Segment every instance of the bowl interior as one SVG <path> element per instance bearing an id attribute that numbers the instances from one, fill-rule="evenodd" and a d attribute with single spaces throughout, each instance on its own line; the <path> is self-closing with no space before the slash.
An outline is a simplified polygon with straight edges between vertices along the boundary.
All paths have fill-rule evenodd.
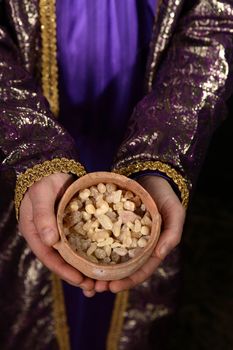
<path id="1" fill-rule="evenodd" d="M 94 269 L 98 266 L 98 268 L 112 271 L 120 267 L 122 268 L 126 268 L 136 264 L 143 258 L 144 259 L 154 248 L 159 238 L 161 219 L 156 205 L 154 201 L 147 191 L 137 182 L 126 177 L 118 174 L 107 172 L 97 172 L 93 173 L 90 173 L 76 180 L 65 192 L 58 206 L 57 219 L 58 228 L 61 239 L 60 243 L 54 247 L 59 249 L 62 243 L 69 252 L 73 259 L 81 260 L 84 265 L 87 264 Z M 65 208 L 71 200 L 79 191 L 90 187 L 94 185 L 98 185 L 100 183 L 113 183 L 122 189 L 128 190 L 139 196 L 141 200 L 145 205 L 151 216 L 152 222 L 151 232 L 148 241 L 147 245 L 139 250 L 139 253 L 125 262 L 118 263 L 114 265 L 104 264 L 98 264 L 91 261 L 86 258 L 86 254 L 84 253 L 75 252 L 70 246 L 64 233 L 63 221 Z"/>

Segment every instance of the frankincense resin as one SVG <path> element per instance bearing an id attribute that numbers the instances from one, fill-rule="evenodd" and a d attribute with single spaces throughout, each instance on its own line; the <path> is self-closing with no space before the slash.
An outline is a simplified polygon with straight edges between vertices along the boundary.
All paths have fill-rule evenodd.
<path id="1" fill-rule="evenodd" d="M 93 262 L 103 264 L 113 264 L 125 262 L 134 257 L 146 246 L 150 236 L 152 221 L 150 214 L 146 209 L 139 196 L 130 191 L 123 189 L 112 183 L 99 183 L 98 185 L 82 190 L 75 195 L 67 206 L 65 210 L 63 222 L 64 226 L 64 232 L 71 247 L 75 252 L 85 254 L 88 259 Z"/>

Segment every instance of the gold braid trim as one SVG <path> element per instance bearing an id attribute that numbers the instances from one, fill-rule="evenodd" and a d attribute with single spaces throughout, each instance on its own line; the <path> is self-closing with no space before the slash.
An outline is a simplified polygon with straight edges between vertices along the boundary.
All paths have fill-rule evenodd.
<path id="1" fill-rule="evenodd" d="M 118 169 L 113 169 L 113 172 L 115 172 L 122 175 L 129 176 L 135 173 L 142 171 L 150 170 L 163 172 L 164 173 L 176 184 L 180 192 L 181 196 L 182 203 L 185 208 L 187 208 L 189 199 L 189 192 L 187 182 L 176 170 L 169 165 L 165 163 L 163 163 L 159 161 L 146 161 L 144 162 L 136 162 L 129 165 L 125 167 Z"/>
<path id="2" fill-rule="evenodd" d="M 16 216 L 18 220 L 19 214 L 19 208 L 22 200 L 28 188 L 32 185 L 37 181 L 41 180 L 43 177 L 51 175 L 55 173 L 60 173 L 58 172 L 67 173 L 71 173 L 76 175 L 79 177 L 83 176 L 86 173 L 84 167 L 79 163 L 71 159 L 61 158 L 54 158 L 54 159 L 46 161 L 40 164 L 38 164 L 33 167 L 28 169 L 22 174 L 17 178 L 15 192 L 15 200 Z"/>
<path id="3" fill-rule="evenodd" d="M 150 49 L 151 61 L 149 66 L 148 71 L 146 75 L 146 83 L 147 91 L 148 93 L 152 91 L 152 87 L 155 73 L 156 61 L 156 54 L 157 56 L 156 47 L 156 43 L 154 39 L 156 28 L 157 30 L 157 22 L 158 14 L 162 1 L 163 0 L 159 0 L 156 5 L 156 8 L 154 21 L 152 33 L 151 37 L 152 37 L 150 44 Z"/>
<path id="4" fill-rule="evenodd" d="M 56 0 L 39 0 L 40 17 L 41 27 L 41 36 L 42 48 L 41 63 L 42 87 L 44 96 L 46 97 L 50 105 L 50 109 L 55 116 L 58 116 L 59 110 L 58 74 L 57 53 L 56 20 Z M 64 158 L 58 159 L 58 158 L 51 161 L 46 161 L 42 164 L 37 165 L 30 169 L 29 169 L 17 179 L 15 194 L 15 199 L 16 215 L 18 219 L 20 204 L 26 191 L 34 182 L 39 180 L 43 177 L 58 172 L 72 173 L 76 175 L 81 176 L 85 174 L 84 168 L 73 160 L 69 160 Z M 60 350 L 70 350 L 68 331 L 65 309 L 64 298 L 61 282 L 59 278 L 53 274 L 52 275 L 53 311 L 55 323 L 55 330 L 58 343 Z"/>
<path id="5" fill-rule="evenodd" d="M 128 291 L 124 291 L 117 294 L 115 302 L 114 307 L 113 313 L 111 321 L 110 328 L 107 339 L 106 350 L 118 350 L 119 348 L 119 342 L 123 324 L 124 317 L 128 302 L 129 293 Z"/>
<path id="6" fill-rule="evenodd" d="M 52 273 L 51 277 L 52 279 L 52 285 L 53 307 L 53 311 L 55 323 L 55 330 L 59 347 L 60 350 L 70 350 L 69 339 L 69 335 L 68 337 L 69 332 L 67 324 L 66 314 L 65 309 L 64 298 L 61 280 L 54 274 Z"/>
<path id="7" fill-rule="evenodd" d="M 57 117 L 59 110 L 59 104 L 58 81 L 57 49 L 56 26 L 56 0 L 40 0 L 39 3 L 40 15 L 41 29 L 42 51 L 41 63 L 42 67 L 42 86 L 44 95 L 49 102 L 52 113 Z"/>

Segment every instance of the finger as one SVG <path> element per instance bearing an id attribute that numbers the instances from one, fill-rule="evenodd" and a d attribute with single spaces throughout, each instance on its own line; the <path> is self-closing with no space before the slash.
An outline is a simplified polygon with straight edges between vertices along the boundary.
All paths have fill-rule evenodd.
<path id="1" fill-rule="evenodd" d="M 109 289 L 109 282 L 105 281 L 96 281 L 95 287 L 95 291 L 97 292 L 101 292 L 108 291 Z"/>
<path id="2" fill-rule="evenodd" d="M 19 211 L 19 223 L 18 227 L 20 232 L 20 234 L 24 236 L 24 232 L 28 230 L 28 226 L 30 227 L 33 221 L 33 214 L 31 201 L 30 201 L 28 193 L 26 193 L 21 203 Z"/>
<path id="3" fill-rule="evenodd" d="M 155 251 L 156 256 L 161 259 L 164 259 L 168 254 L 180 241 L 182 233 L 185 215 L 185 211 L 181 204 L 179 199 L 168 182 L 164 178 L 156 177 L 146 177 L 141 179 L 140 181 L 142 184 L 151 195 L 154 199 L 157 205 L 162 217 L 163 225 L 162 232 Z"/>
<path id="4" fill-rule="evenodd" d="M 20 209 L 20 215 L 19 228 L 31 249 L 41 262 L 52 271 L 71 284 L 78 285 L 81 283 L 85 283 L 84 279 L 80 272 L 76 270 L 65 262 L 57 252 L 52 248 L 47 246 L 41 241 L 40 237 L 37 233 L 34 225 L 32 219 L 32 206 L 30 201 L 29 196 L 25 196 Z M 87 287 L 90 288 L 89 283 L 88 281 Z M 23 214 L 26 209 L 26 213 L 24 216 Z"/>
<path id="5" fill-rule="evenodd" d="M 132 288 L 138 284 L 142 283 L 150 277 L 154 272 L 159 265 L 161 261 L 161 260 L 156 257 L 150 257 L 150 259 L 137 271 L 129 277 L 120 280 L 112 281 L 109 284 L 109 289 L 114 293 L 115 293 Z"/>
<path id="6" fill-rule="evenodd" d="M 41 239 L 46 245 L 51 246 L 55 244 L 59 239 L 59 235 L 58 233 L 54 208 L 56 198 L 56 194 L 51 186 L 42 185 L 36 182 L 32 191 L 29 191 L 29 195 L 32 203 L 33 213 L 33 218 L 36 230 L 38 233 Z"/>
<path id="7" fill-rule="evenodd" d="M 93 290 L 87 291 L 83 290 L 83 294 L 87 297 L 90 298 L 92 297 L 97 293 Z"/>
<path id="8" fill-rule="evenodd" d="M 95 285 L 95 284 L 94 280 L 91 279 L 87 277 L 85 277 L 83 281 L 83 282 L 78 286 L 82 289 L 86 291 L 92 291 L 94 289 Z"/>
<path id="9" fill-rule="evenodd" d="M 155 254 L 158 258 L 163 259 L 169 254 L 171 250 L 175 248 L 180 242 L 182 234 L 185 216 L 185 211 L 181 205 L 175 202 L 170 204 L 163 212 L 161 212 L 163 219 L 163 230 L 159 240 L 156 247 Z"/>
<path id="10" fill-rule="evenodd" d="M 22 233 L 28 244 L 40 261 L 47 267 L 68 283 L 74 286 L 79 286 L 88 290 L 92 290 L 94 287 L 94 281 L 89 278 L 86 278 L 78 271 L 65 262 L 59 254 L 52 248 L 48 247 L 42 243 L 39 236 L 36 232 L 35 227 L 33 223 L 32 206 L 29 196 L 26 194 L 20 208 L 20 212 L 19 229 Z"/>
<path id="11" fill-rule="evenodd" d="M 84 287 L 85 285 L 84 278 L 80 272 L 65 262 L 58 252 L 55 251 L 54 248 L 44 245 L 35 233 L 31 238 L 27 240 L 30 247 L 38 258 L 45 266 L 65 280 L 69 283 L 78 286 L 82 283 Z"/>

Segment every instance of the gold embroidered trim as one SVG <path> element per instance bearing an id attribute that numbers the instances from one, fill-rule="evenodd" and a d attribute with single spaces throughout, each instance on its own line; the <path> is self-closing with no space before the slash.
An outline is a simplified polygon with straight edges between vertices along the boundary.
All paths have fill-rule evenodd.
<path id="1" fill-rule="evenodd" d="M 86 173 L 84 167 L 79 163 L 71 159 L 61 158 L 54 158 L 54 159 L 46 161 L 40 164 L 38 164 L 33 167 L 26 170 L 23 174 L 19 175 L 16 183 L 15 194 L 15 202 L 16 214 L 17 220 L 19 215 L 19 208 L 24 195 L 29 187 L 35 182 L 40 180 L 44 177 L 56 173 L 60 172 L 65 173 L 71 173 L 76 175 L 79 177 L 83 176 Z"/>
<path id="2" fill-rule="evenodd" d="M 176 170 L 169 165 L 161 162 L 159 161 L 146 161 L 144 162 L 137 162 L 133 163 L 128 166 L 118 169 L 113 169 L 114 172 L 127 176 L 129 176 L 140 171 L 151 170 L 155 171 L 157 170 L 166 174 L 177 186 L 180 192 L 181 196 L 182 203 L 185 208 L 187 208 L 189 199 L 189 192 L 187 182 Z"/>
<path id="3" fill-rule="evenodd" d="M 113 314 L 112 316 L 110 328 L 107 339 L 106 350 L 118 350 L 119 348 L 119 342 L 123 324 L 124 317 L 128 302 L 129 293 L 128 291 L 124 291 L 117 294 L 114 306 Z"/>
<path id="4" fill-rule="evenodd" d="M 156 44 L 154 39 L 157 26 L 157 22 L 158 14 L 162 1 L 163 0 L 159 0 L 157 3 L 156 8 L 154 21 L 152 33 L 152 38 L 150 44 L 150 49 L 152 58 L 151 62 L 149 66 L 148 72 L 146 76 L 146 81 L 147 93 L 151 92 L 152 90 L 152 86 L 154 78 L 155 73 L 156 59 Z"/>
<path id="5" fill-rule="evenodd" d="M 67 322 L 65 310 L 64 298 L 61 280 L 54 274 L 52 273 L 52 285 L 53 307 L 53 311 L 55 323 L 55 330 L 59 347 L 60 350 L 70 350 L 69 339 L 69 330 L 67 326 Z"/>
<path id="6" fill-rule="evenodd" d="M 58 81 L 57 49 L 56 24 L 56 0 L 40 0 L 39 3 L 40 15 L 41 29 L 42 51 L 41 59 L 42 71 L 42 86 L 44 95 L 49 102 L 52 113 L 57 117 L 59 110 L 59 104 Z"/>
<path id="7" fill-rule="evenodd" d="M 41 34 L 42 48 L 41 63 L 42 87 L 44 96 L 46 97 L 50 105 L 50 109 L 55 116 L 58 116 L 59 110 L 58 74 L 57 53 L 56 20 L 56 0 L 39 0 L 40 17 L 41 25 Z M 34 182 L 39 180 L 43 177 L 58 172 L 72 173 L 76 175 L 81 176 L 85 174 L 84 168 L 73 160 L 62 158 L 60 159 L 56 158 L 50 161 L 46 161 L 29 169 L 17 179 L 15 194 L 15 199 L 16 215 L 18 219 L 20 204 L 26 191 Z M 70 350 L 68 331 L 65 309 L 64 298 L 61 281 L 56 275 L 52 274 L 52 286 L 53 310 L 56 336 L 60 350 Z"/>

